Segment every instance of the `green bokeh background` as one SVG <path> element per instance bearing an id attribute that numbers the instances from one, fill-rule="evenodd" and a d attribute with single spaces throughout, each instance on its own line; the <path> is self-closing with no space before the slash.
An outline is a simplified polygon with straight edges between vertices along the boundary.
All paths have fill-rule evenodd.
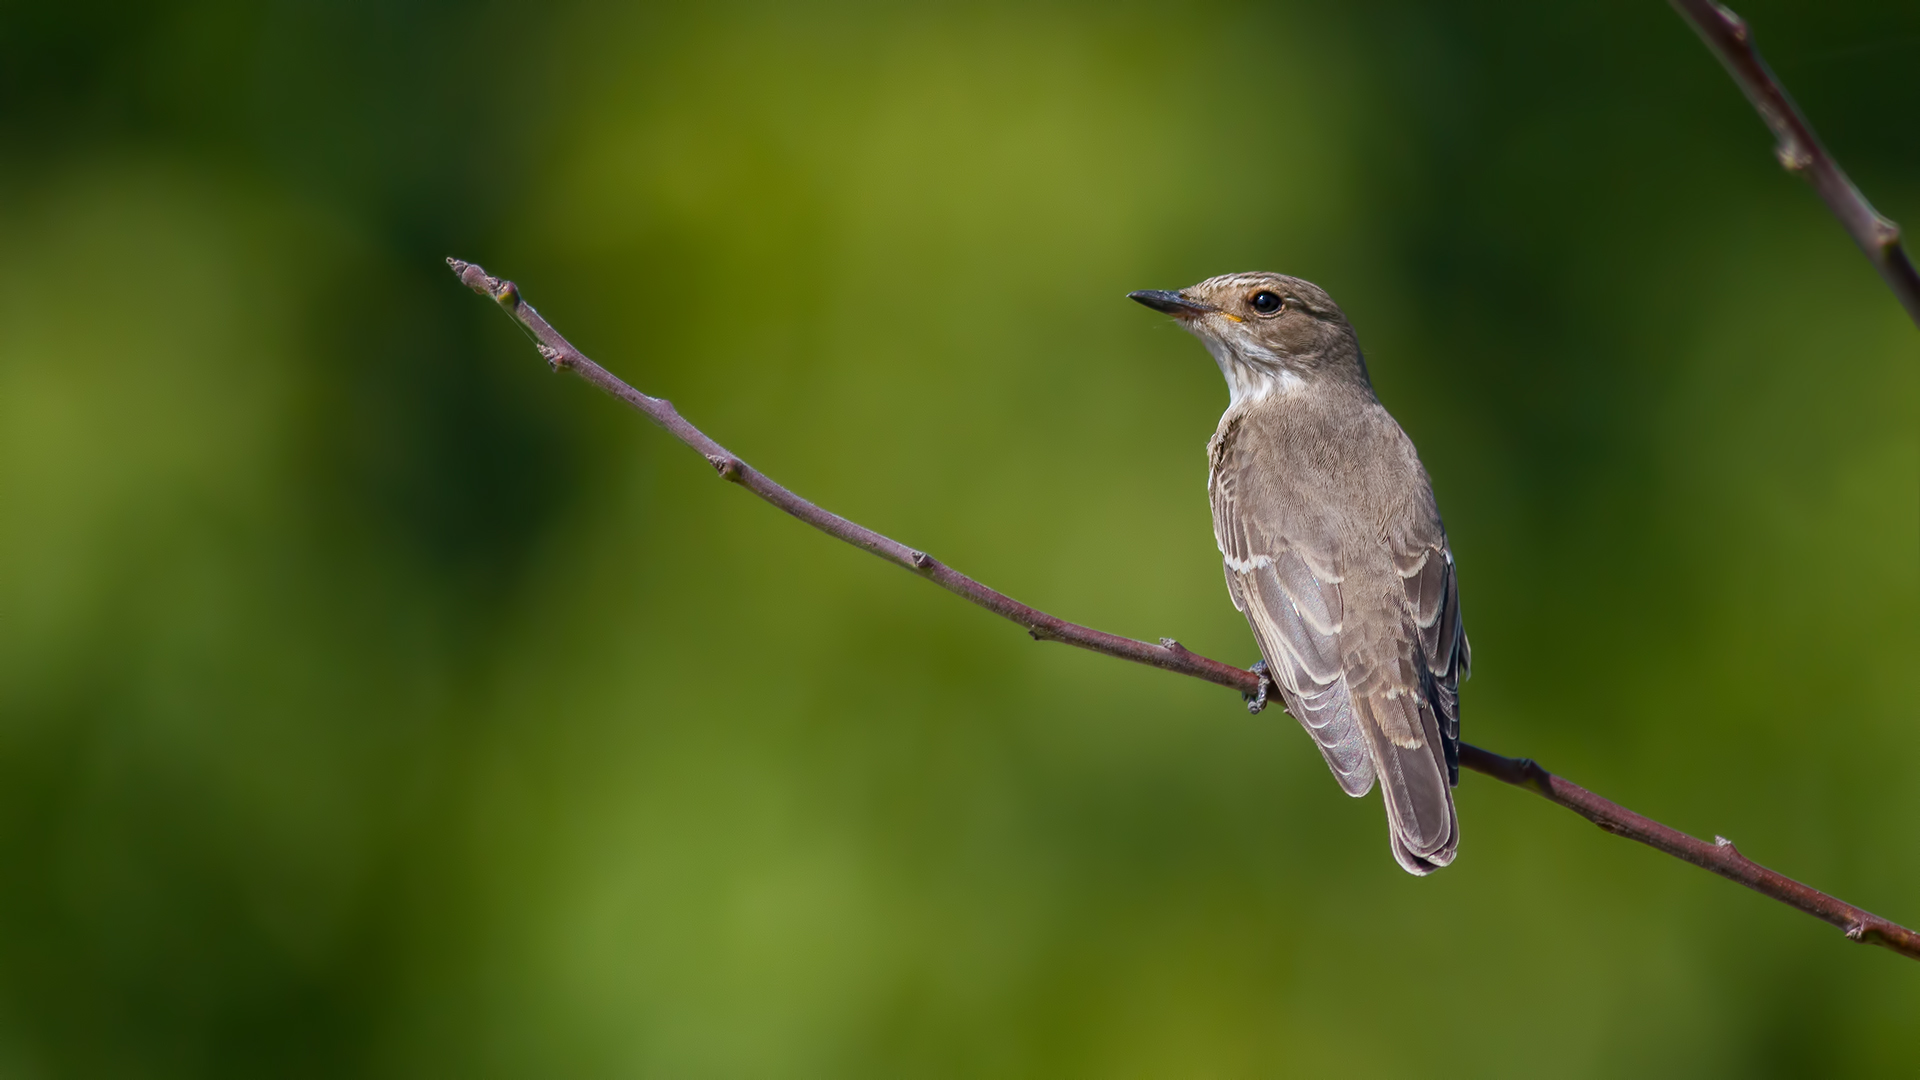
<path id="1" fill-rule="evenodd" d="M 1718 66 L 1663 3 L 985 4 L 946 7 L 358 2 L 0 5 L 0 1076 L 1140 1077 L 1888 1075 L 1911 1067 L 1920 967 L 1477 775 L 1462 779 L 1460 859 L 1424 881 L 1395 867 L 1377 799 L 1344 800 L 1296 724 L 1211 686 L 1048 644 L 770 510 L 644 421 L 545 367 L 508 321 L 446 274 L 447 254 L 508 274 L 580 346 L 796 490 L 1066 618 L 1247 663 L 1256 653 L 1222 586 L 1203 493 L 1204 447 L 1226 392 L 1199 345 L 1122 295 L 1245 268 L 1287 270 L 1325 285 L 1358 326 L 1380 394 L 1423 450 L 1457 549 L 1476 664 L 1463 715 L 1469 741 L 1519 755 L 1897 920 L 1920 922 L 1920 337 L 1810 191 L 1770 163 L 1766 133 Z M 1754 3 L 1741 12 L 1830 145 L 1887 214 L 1920 225 L 1920 9 L 1908 2 Z"/>

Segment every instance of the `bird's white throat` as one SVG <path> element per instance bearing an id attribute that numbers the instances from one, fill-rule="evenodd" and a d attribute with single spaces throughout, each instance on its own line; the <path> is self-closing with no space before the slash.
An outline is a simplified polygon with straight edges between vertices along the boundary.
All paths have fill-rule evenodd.
<path id="1" fill-rule="evenodd" d="M 1216 361 L 1229 386 L 1232 407 L 1252 404 L 1276 395 L 1284 396 L 1296 393 L 1305 388 L 1304 380 L 1281 364 L 1278 355 L 1243 343 L 1238 351 L 1226 342 L 1203 336 L 1203 342 Z M 1250 347 L 1265 355 L 1248 357 L 1241 354 Z"/>

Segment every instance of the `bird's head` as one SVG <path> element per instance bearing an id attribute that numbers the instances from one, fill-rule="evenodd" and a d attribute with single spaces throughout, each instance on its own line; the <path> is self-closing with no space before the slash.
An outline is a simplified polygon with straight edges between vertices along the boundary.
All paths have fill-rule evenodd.
<path id="1" fill-rule="evenodd" d="M 1215 277 L 1180 291 L 1144 290 L 1128 294 L 1131 299 L 1174 317 L 1181 325 L 1201 339 L 1220 366 L 1237 402 L 1331 378 L 1367 384 L 1367 374 L 1354 332 L 1338 306 L 1321 288 L 1302 279 L 1272 273 L 1242 273 Z"/>

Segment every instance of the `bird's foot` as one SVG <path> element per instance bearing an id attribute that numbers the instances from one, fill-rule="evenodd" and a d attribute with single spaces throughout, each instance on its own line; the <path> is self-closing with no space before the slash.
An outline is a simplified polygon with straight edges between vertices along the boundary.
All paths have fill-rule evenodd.
<path id="1" fill-rule="evenodd" d="M 1268 705 L 1270 689 L 1273 685 L 1266 662 L 1262 660 L 1252 665 L 1250 670 L 1260 675 L 1261 679 L 1257 693 L 1243 693 L 1243 698 L 1250 714 L 1259 714 Z"/>

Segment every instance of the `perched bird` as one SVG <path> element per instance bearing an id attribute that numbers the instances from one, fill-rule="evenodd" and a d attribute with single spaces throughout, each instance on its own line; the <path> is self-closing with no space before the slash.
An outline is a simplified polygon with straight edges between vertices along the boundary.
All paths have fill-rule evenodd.
<path id="1" fill-rule="evenodd" d="M 1357 798 L 1381 782 L 1394 857 L 1408 871 L 1421 876 L 1453 861 L 1459 830 L 1451 790 L 1458 778 L 1458 685 L 1468 672 L 1469 650 L 1459 611 L 1454 562 L 1427 475 L 1410 440 L 1375 397 L 1355 332 L 1326 292 L 1304 280 L 1266 272 L 1218 276 L 1181 291 L 1134 291 L 1129 298 L 1172 316 L 1204 343 L 1226 378 L 1232 398 L 1209 445 L 1211 512 L 1231 600 L 1247 618 L 1287 709 L 1312 736 L 1343 790 Z"/>

